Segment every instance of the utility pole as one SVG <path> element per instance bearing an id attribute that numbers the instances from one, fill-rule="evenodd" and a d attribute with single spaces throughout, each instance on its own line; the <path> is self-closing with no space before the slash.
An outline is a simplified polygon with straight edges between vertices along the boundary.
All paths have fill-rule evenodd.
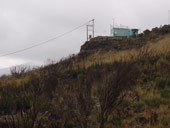
<path id="1" fill-rule="evenodd" d="M 87 27 L 87 41 L 88 41 L 92 38 L 94 38 L 94 18 L 93 21 L 92 19 L 90 23 L 89 21 L 89 24 L 85 27 Z"/>

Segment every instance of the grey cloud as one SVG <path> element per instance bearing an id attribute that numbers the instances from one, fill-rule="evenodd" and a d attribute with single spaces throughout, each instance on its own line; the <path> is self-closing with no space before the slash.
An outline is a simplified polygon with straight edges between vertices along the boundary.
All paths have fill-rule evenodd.
<path id="1" fill-rule="evenodd" d="M 133 27 L 139 28 L 143 30 L 148 28 L 150 29 L 154 27 L 162 25 L 167 24 L 167 13 L 170 8 L 170 1 L 156 0 L 91 0 L 0 0 L 0 54 L 8 53 L 14 51 L 18 50 L 49 39 L 49 38 L 54 37 L 82 24 L 95 17 L 95 25 L 96 35 L 109 35 L 109 27 L 112 23 L 112 19 L 115 18 L 116 23 L 126 25 Z M 59 39 L 53 41 L 48 44 L 20 53 L 10 56 L 12 59 L 19 58 L 23 60 L 29 60 L 33 62 L 43 62 L 49 58 L 54 58 L 57 60 L 70 54 L 79 52 L 80 47 L 86 40 L 86 36 L 85 27 L 82 28 L 66 36 Z M 0 57 L 0 65 L 3 61 Z"/>

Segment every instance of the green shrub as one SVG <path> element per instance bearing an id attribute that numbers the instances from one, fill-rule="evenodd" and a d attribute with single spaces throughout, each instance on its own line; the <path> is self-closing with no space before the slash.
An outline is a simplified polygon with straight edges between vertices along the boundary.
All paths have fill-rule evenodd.
<path id="1" fill-rule="evenodd" d="M 159 91 L 161 95 L 161 97 L 166 98 L 170 98 L 170 88 L 164 88 L 166 89 L 162 89 Z"/>
<path id="2" fill-rule="evenodd" d="M 170 117 L 170 115 L 165 115 L 163 116 L 161 121 L 164 126 L 168 126 Z"/>
<path id="3" fill-rule="evenodd" d="M 156 65 L 158 69 L 165 68 L 169 67 L 169 62 L 165 59 L 161 58 L 163 59 L 159 59 Z"/>
<path id="4" fill-rule="evenodd" d="M 168 103 L 167 102 L 167 100 L 160 97 L 149 97 L 151 98 L 147 98 L 143 99 L 144 103 L 148 105 L 149 106 L 155 107 L 159 107 L 159 105 L 164 104 Z"/>
<path id="5" fill-rule="evenodd" d="M 152 91 L 151 90 L 151 88 L 149 87 L 145 90 L 148 92 Z"/>
<path id="6" fill-rule="evenodd" d="M 167 79 L 165 78 L 156 78 L 156 84 L 158 88 L 163 89 L 165 88 L 167 81 Z"/>
<path id="7" fill-rule="evenodd" d="M 170 87 L 170 78 L 168 78 L 167 81 L 167 86 Z"/>
<path id="8" fill-rule="evenodd" d="M 136 108 L 138 108 L 138 109 L 142 108 L 142 106 L 146 103 L 142 100 L 141 99 L 138 103 L 137 101 Z"/>

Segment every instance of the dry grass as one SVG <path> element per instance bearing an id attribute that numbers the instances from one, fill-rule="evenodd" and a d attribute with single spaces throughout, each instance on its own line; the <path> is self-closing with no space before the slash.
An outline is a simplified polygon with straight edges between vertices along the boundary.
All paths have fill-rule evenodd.
<path id="1" fill-rule="evenodd" d="M 170 37 L 169 35 L 156 42 L 153 42 L 151 41 L 146 44 L 148 45 L 142 46 L 144 47 L 138 49 L 134 49 L 119 51 L 115 51 L 97 52 L 94 54 L 87 57 L 86 59 L 79 62 L 78 63 L 79 66 L 82 67 L 86 67 L 86 68 L 94 64 L 99 63 L 113 63 L 115 61 L 121 61 L 119 60 L 127 61 L 133 58 L 136 58 L 141 55 L 140 54 L 145 52 L 151 54 L 149 55 L 153 56 L 161 54 L 165 54 L 170 51 Z"/>

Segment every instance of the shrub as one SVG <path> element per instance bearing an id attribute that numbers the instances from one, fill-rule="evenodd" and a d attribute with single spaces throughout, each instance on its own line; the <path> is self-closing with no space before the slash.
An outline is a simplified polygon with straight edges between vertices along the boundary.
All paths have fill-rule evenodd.
<path id="1" fill-rule="evenodd" d="M 24 74 L 30 70 L 30 67 L 25 66 L 23 65 L 19 65 L 21 66 L 17 66 L 10 68 L 11 75 L 16 77 L 17 78 L 21 78 Z"/>
<path id="2" fill-rule="evenodd" d="M 166 89 L 161 89 L 160 91 L 161 97 L 166 98 L 170 98 L 170 89 L 168 88 L 164 88 Z"/>
<path id="3" fill-rule="evenodd" d="M 109 74 L 106 72 L 102 75 L 105 76 L 102 83 L 99 85 L 98 90 L 98 95 L 100 107 L 100 112 L 101 110 L 100 117 L 100 128 L 104 128 L 104 126 L 108 119 L 109 114 L 121 103 L 123 102 L 124 97 L 126 93 L 125 92 L 132 87 L 133 84 L 134 86 L 139 75 L 139 70 L 135 64 L 131 63 L 122 62 L 120 63 L 115 62 L 112 66 L 112 68 L 113 72 Z M 106 71 L 111 69 L 107 68 Z"/>
<path id="4" fill-rule="evenodd" d="M 155 107 L 159 107 L 159 105 L 164 104 L 168 103 L 167 102 L 167 100 L 160 97 L 149 97 L 151 98 L 147 98 L 143 99 L 145 104 L 147 104 L 149 106 Z"/>
<path id="5" fill-rule="evenodd" d="M 156 80 L 156 84 L 158 88 L 163 89 L 165 88 L 167 80 L 165 79 L 167 78 L 157 78 Z"/>
<path id="6" fill-rule="evenodd" d="M 170 115 L 165 115 L 163 116 L 161 121 L 163 125 L 167 127 L 169 123 Z"/>
<path id="7" fill-rule="evenodd" d="M 168 68 L 169 66 L 169 62 L 165 59 L 161 58 L 163 59 L 159 59 L 156 65 L 158 69 L 164 68 Z"/>

